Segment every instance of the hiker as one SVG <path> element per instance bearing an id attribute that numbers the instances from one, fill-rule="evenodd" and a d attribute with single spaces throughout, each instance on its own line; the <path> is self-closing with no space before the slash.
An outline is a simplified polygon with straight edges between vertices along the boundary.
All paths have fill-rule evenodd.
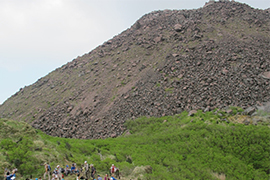
<path id="1" fill-rule="evenodd" d="M 89 165 L 86 160 L 84 163 L 85 177 L 87 179 L 89 179 Z"/>
<path id="2" fill-rule="evenodd" d="M 53 175 L 54 179 L 58 180 L 56 179 L 61 180 L 61 177 L 57 168 L 55 168 L 54 172 L 53 170 L 54 177 Z"/>
<path id="3" fill-rule="evenodd" d="M 17 171 L 16 167 L 12 172 L 12 177 L 9 179 L 14 180 L 15 180 L 16 176 L 16 174 L 15 174 Z"/>
<path id="4" fill-rule="evenodd" d="M 106 174 L 104 178 L 104 180 L 109 180 L 108 174 Z"/>
<path id="5" fill-rule="evenodd" d="M 114 174 L 112 174 L 110 180 L 116 180 L 118 179 L 114 178 Z"/>
<path id="6" fill-rule="evenodd" d="M 110 169 L 110 174 L 115 174 L 117 178 L 118 177 L 120 180 L 120 172 L 119 168 L 115 167 L 113 163 Z"/>
<path id="7" fill-rule="evenodd" d="M 96 169 L 95 169 L 93 164 L 90 165 L 91 171 L 91 176 L 94 180 L 95 178 Z"/>
<path id="8" fill-rule="evenodd" d="M 102 180 L 102 178 L 100 176 L 99 174 L 97 180 Z"/>
<path id="9" fill-rule="evenodd" d="M 76 169 L 76 164 L 74 162 L 71 167 L 71 174 L 74 173 L 79 173 L 79 170 Z"/>
<path id="10" fill-rule="evenodd" d="M 71 174 L 74 173 L 75 173 L 76 168 L 74 164 L 75 163 L 73 163 L 70 170 L 71 170 Z"/>
<path id="11" fill-rule="evenodd" d="M 6 175 L 5 173 L 4 176 L 5 178 L 3 179 L 7 180 L 8 178 L 6 177 L 10 175 L 10 173 L 7 169 Z"/>
<path id="12" fill-rule="evenodd" d="M 51 168 L 49 164 L 45 163 L 44 164 L 45 167 L 44 180 L 46 179 L 46 175 L 48 175 L 48 180 L 50 180 L 50 174 Z"/>
<path id="13" fill-rule="evenodd" d="M 67 177 L 68 175 L 69 174 L 71 170 L 70 170 L 68 165 L 66 165 L 65 172 L 64 172 Z"/>
<path id="14" fill-rule="evenodd" d="M 58 176 L 57 176 L 59 180 L 61 180 L 62 176 L 63 171 L 64 172 L 60 166 L 61 165 L 57 165 Z"/>
<path id="15" fill-rule="evenodd" d="M 70 171 L 71 175 L 73 173 L 75 173 L 76 169 L 74 162 L 71 166 Z"/>
<path id="16" fill-rule="evenodd" d="M 114 165 L 113 163 L 110 169 L 111 174 L 115 173 L 116 169 L 116 167 Z"/>
<path id="17" fill-rule="evenodd" d="M 38 180 L 42 180 L 40 176 L 38 179 Z"/>
<path id="18" fill-rule="evenodd" d="M 6 180 L 15 180 L 16 177 L 15 170 L 14 171 L 13 169 L 12 174 L 6 175 L 5 174 Z"/>
<path id="19" fill-rule="evenodd" d="M 4 178 L 5 176 L 4 180 L 8 179 L 5 177 L 11 174 L 10 173 L 8 169 L 6 168 L 5 167 L 4 174 Z"/>

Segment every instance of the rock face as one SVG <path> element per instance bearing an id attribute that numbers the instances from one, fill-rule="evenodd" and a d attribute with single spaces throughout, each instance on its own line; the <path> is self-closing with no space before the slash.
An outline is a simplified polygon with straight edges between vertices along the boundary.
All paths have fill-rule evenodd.
<path id="1" fill-rule="evenodd" d="M 270 37 L 270 14 L 268 10 L 258 10 L 237 2 L 212 2 L 203 8 L 192 10 L 155 11 L 144 16 L 140 19 L 130 28 L 88 53 L 71 61 L 42 78 L 32 85 L 21 89 L 0 106 L 0 116 L 31 123 L 33 127 L 40 129 L 50 135 L 71 138 L 98 138 L 117 137 L 126 131 L 124 124 L 126 120 L 144 116 L 160 116 L 173 115 L 181 112 L 201 109 L 208 111 L 217 108 L 223 108 L 229 106 L 239 106 L 246 109 L 251 106 L 260 106 L 265 102 L 270 102 L 270 82 L 269 78 L 270 66 L 270 53 L 269 49 Z"/>

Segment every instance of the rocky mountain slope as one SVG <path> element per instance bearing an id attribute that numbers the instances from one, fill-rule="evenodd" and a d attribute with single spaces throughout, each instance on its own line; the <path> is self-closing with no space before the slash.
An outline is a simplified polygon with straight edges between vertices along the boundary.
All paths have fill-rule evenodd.
<path id="1" fill-rule="evenodd" d="M 128 29 L 90 52 L 71 61 L 40 79 L 32 85 L 23 88 L 0 106 L 0 116 L 31 123 L 33 127 L 40 129 L 48 134 L 55 136 L 74 138 L 98 138 L 115 137 L 122 134 L 125 130 L 124 122 L 128 119 L 144 116 L 161 116 L 177 114 L 185 110 L 202 109 L 206 111 L 216 108 L 225 108 L 229 106 L 239 106 L 245 108 L 257 105 L 270 101 L 270 13 L 269 9 L 264 10 L 254 9 L 245 4 L 234 2 L 211 2 L 202 8 L 193 10 L 175 10 L 155 11 L 144 16 Z"/>

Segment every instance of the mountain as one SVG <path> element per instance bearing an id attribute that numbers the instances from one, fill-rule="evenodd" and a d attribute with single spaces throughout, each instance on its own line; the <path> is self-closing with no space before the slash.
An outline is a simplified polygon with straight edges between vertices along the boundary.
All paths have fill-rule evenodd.
<path id="1" fill-rule="evenodd" d="M 172 10 L 156 11 L 145 15 L 127 30 L 109 40 L 92 51 L 75 59 L 50 73 L 33 84 L 23 88 L 11 97 L 0 106 L 0 117 L 10 118 L 16 120 L 31 123 L 33 127 L 40 129 L 50 135 L 71 138 L 94 139 L 120 136 L 126 129 L 123 123 L 127 120 L 143 116 L 162 116 L 178 114 L 185 110 L 189 111 L 199 109 L 207 111 L 217 108 L 221 109 L 230 106 L 239 106 L 243 108 L 260 105 L 270 101 L 270 9 L 262 10 L 253 8 L 247 5 L 236 2 L 219 2 L 209 2 L 202 8 L 191 10 Z"/>

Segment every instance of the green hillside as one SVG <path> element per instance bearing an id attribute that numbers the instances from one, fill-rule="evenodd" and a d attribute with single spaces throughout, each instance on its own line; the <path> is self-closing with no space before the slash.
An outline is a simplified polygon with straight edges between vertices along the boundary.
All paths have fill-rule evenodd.
<path id="1" fill-rule="evenodd" d="M 122 179 L 269 179 L 270 163 L 270 140 L 269 117 L 265 113 L 257 125 L 245 125 L 237 122 L 242 118 L 251 118 L 248 116 L 240 115 L 241 109 L 233 108 L 230 115 L 225 112 L 219 111 L 215 111 L 204 113 L 200 111 L 190 117 L 186 111 L 178 115 L 159 118 L 150 118 L 144 117 L 134 120 L 127 121 L 126 124 L 128 130 L 122 137 L 94 140 L 69 139 L 49 136 L 38 130 L 34 130 L 31 126 L 23 122 L 19 122 L 5 119 L 0 119 L 0 166 L 4 168 L 12 168 L 17 167 L 19 172 L 16 176 L 25 178 L 30 176 L 37 177 L 42 176 L 43 172 L 43 163 L 48 162 L 54 168 L 58 163 L 62 166 L 76 162 L 78 166 L 81 166 L 85 160 L 94 164 L 99 174 L 103 175 L 107 173 L 110 166 L 113 163 L 121 169 Z M 76 176 L 72 176 L 64 179 L 74 179 Z M 3 174 L 2 168 L 0 173 Z"/>

